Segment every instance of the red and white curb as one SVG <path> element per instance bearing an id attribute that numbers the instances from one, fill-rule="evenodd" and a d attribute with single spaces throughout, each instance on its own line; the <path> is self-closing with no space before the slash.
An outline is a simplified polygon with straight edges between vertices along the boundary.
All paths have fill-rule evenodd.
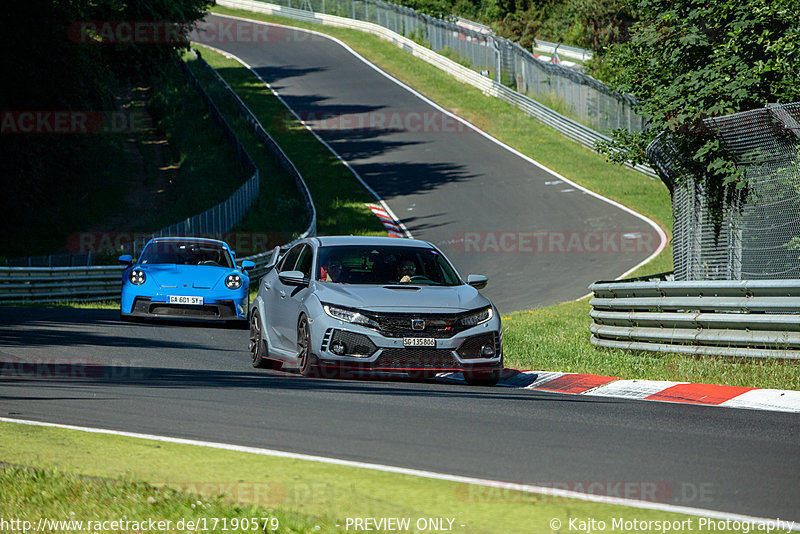
<path id="1" fill-rule="evenodd" d="M 398 222 L 383 207 L 377 204 L 366 204 L 369 209 L 375 214 L 385 227 L 390 237 L 396 237 L 401 238 L 406 237 L 405 233 Z"/>
<path id="2" fill-rule="evenodd" d="M 752 388 L 746 387 L 667 381 L 630 380 L 598 375 L 537 371 L 521 371 L 506 369 L 498 385 L 508 387 L 568 394 L 632 399 L 773 411 L 800 413 L 800 391 Z M 462 373 L 446 373 L 436 377 L 444 381 L 464 383 Z"/>

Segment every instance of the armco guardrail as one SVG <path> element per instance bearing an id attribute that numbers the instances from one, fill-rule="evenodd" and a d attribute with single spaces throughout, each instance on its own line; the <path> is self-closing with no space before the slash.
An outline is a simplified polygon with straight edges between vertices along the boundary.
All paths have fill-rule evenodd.
<path id="1" fill-rule="evenodd" d="M 0 304 L 39 303 L 51 303 L 63 301 L 97 301 L 119 299 L 121 292 L 121 282 L 122 266 L 97 266 L 95 267 L 0 267 Z"/>
<path id="2" fill-rule="evenodd" d="M 535 50 L 551 54 L 557 54 L 562 57 L 566 57 L 584 62 L 593 58 L 593 52 L 590 50 L 570 46 L 559 43 L 555 43 L 537 39 L 536 38 L 534 46 Z"/>
<path id="3" fill-rule="evenodd" d="M 552 110 L 534 100 L 472 70 L 378 24 L 332 15 L 318 13 L 252 0 L 218 0 L 216 5 L 261 13 L 278 15 L 298 20 L 336 27 L 355 29 L 376 35 L 449 74 L 459 80 L 481 90 L 484 94 L 499 98 L 517 107 L 568 137 L 591 149 L 600 141 L 611 141 L 608 137 L 595 131 Z M 637 165 L 633 168 L 653 178 L 658 176 L 649 166 Z"/>
<path id="4" fill-rule="evenodd" d="M 123 266 L 97 266 L 93 267 L 0 267 L 0 305 L 7 305 L 27 303 L 53 303 L 67 301 L 111 301 L 120 299 Z M 265 272 L 272 253 L 270 252 L 245 258 L 236 258 L 239 262 L 244 259 L 249 259 L 255 262 L 257 266 L 250 272 L 251 282 Z"/>
<path id="5" fill-rule="evenodd" d="M 759 280 L 755 281 L 696 281 L 687 282 L 665 281 L 650 282 L 630 281 L 598 282 L 589 286 L 594 295 L 590 302 L 592 309 L 591 341 L 594 346 L 634 350 L 743 357 L 800 359 L 800 280 Z"/>

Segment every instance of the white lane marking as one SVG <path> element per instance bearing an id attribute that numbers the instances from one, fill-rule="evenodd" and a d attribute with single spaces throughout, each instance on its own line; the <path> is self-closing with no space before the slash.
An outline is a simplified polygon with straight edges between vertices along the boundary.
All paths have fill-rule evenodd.
<path id="1" fill-rule="evenodd" d="M 648 396 L 658 393 L 668 388 L 685 382 L 661 381 L 637 380 L 631 380 L 621 379 L 599 387 L 583 394 L 593 396 L 598 396 L 628 398 L 643 399 Z"/>
<path id="2" fill-rule="evenodd" d="M 536 379 L 531 383 L 525 386 L 524 385 L 525 389 L 530 389 L 538 387 L 546 383 L 561 377 L 570 373 L 557 372 L 535 371 Z"/>
<path id="3" fill-rule="evenodd" d="M 405 225 L 394 213 L 388 205 L 378 194 L 374 189 L 370 187 L 357 171 L 328 143 L 320 137 L 314 129 L 304 120 L 295 111 L 269 83 L 265 80 L 248 64 L 237 56 L 225 50 L 204 44 L 194 43 L 196 45 L 205 47 L 237 61 L 253 73 L 311 134 L 331 152 L 340 162 L 346 166 L 349 170 L 361 184 L 375 199 L 386 211 L 401 229 L 405 237 L 409 238 L 413 238 L 412 234 Z M 225 15 L 215 15 L 218 16 L 225 17 Z"/>
<path id="4" fill-rule="evenodd" d="M 338 44 L 368 66 L 438 110 L 463 124 L 482 136 L 555 177 L 582 191 L 642 220 L 652 227 L 659 236 L 660 243 L 656 251 L 644 260 L 621 275 L 616 279 L 621 279 L 648 263 L 661 253 L 667 247 L 667 238 L 665 233 L 656 222 L 628 207 L 595 192 L 570 180 L 528 156 L 481 130 L 469 122 L 444 108 L 421 93 L 389 74 L 360 55 L 345 43 L 336 38 L 326 34 L 310 30 L 227 15 L 213 14 L 217 16 L 242 20 L 259 24 L 276 26 L 314 34 L 330 40 Z M 334 150 L 323 141 L 312 131 L 315 136 L 322 142 L 344 163 L 349 166 Z M 353 169 L 351 169 L 360 181 L 378 198 L 374 192 Z M 269 87 L 263 79 L 261 80 Z M 243 61 L 243 65 L 247 66 Z"/>
<path id="5" fill-rule="evenodd" d="M 800 412 L 800 391 L 767 389 L 756 389 L 745 392 L 734 398 L 719 404 L 719 406 L 739 408 L 745 408 L 775 411 L 793 412 L 797 413 Z"/>
<path id="6" fill-rule="evenodd" d="M 617 505 L 724 520 L 743 521 L 758 524 L 775 523 L 774 519 L 689 507 L 617 497 L 597 495 L 550 487 L 490 480 L 386 465 L 354 461 L 268 449 L 222 443 L 112 430 L 27 420 L 23 420 L 0 417 L 0 421 L 9 423 L 65 429 L 97 434 L 111 435 L 162 442 L 203 447 L 221 450 L 250 453 L 265 456 L 304 460 L 327 464 L 345 466 L 420 477 L 503 489 L 601 503 Z M 793 524 L 791 529 L 800 532 L 800 525 Z"/>

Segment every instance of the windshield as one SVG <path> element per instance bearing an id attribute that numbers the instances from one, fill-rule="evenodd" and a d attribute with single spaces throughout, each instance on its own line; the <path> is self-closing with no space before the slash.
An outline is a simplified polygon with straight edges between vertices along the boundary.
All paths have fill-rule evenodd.
<path id="1" fill-rule="evenodd" d="M 168 264 L 191 265 L 205 265 L 235 268 L 226 249 L 219 245 L 211 243 L 175 242 L 155 242 L 149 244 L 143 252 L 140 260 L 140 264 Z"/>
<path id="2" fill-rule="evenodd" d="M 316 272 L 317 280 L 332 283 L 363 284 L 376 284 L 380 285 L 395 284 L 454 286 L 462 283 L 455 271 L 443 255 L 435 249 L 403 246 L 328 246 L 319 248 Z"/>

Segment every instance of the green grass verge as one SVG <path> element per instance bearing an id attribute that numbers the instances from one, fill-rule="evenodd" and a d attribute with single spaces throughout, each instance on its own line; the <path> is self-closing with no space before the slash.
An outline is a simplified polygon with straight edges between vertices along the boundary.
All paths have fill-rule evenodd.
<path id="1" fill-rule="evenodd" d="M 551 520 L 556 519 L 566 528 L 570 519 L 605 521 L 610 528 L 613 518 L 644 521 L 693 521 L 696 529 L 699 519 L 676 514 L 495 489 L 461 483 L 356 468 L 118 436 L 100 435 L 69 430 L 1 423 L 0 456 L 6 463 L 38 469 L 0 468 L 0 487 L 4 491 L 0 504 L 0 518 L 24 518 L 36 523 L 39 518 L 85 520 L 141 519 L 148 518 L 167 520 L 226 518 L 230 527 L 235 517 L 277 517 L 281 527 L 276 532 L 343 532 L 347 518 L 409 518 L 413 526 L 419 519 L 436 518 L 454 519 L 453 531 L 466 533 L 552 533 Z"/>
<path id="2" fill-rule="evenodd" d="M 245 247 L 231 243 L 239 256 L 262 252 L 270 249 L 277 244 L 288 242 L 304 231 L 308 221 L 303 218 L 303 202 L 293 178 L 283 169 L 267 147 L 260 141 L 234 103 L 209 70 L 202 67 L 195 54 L 188 53 L 183 57 L 191 71 L 198 79 L 202 87 L 210 96 L 259 170 L 259 196 L 246 213 L 245 217 L 232 231 L 234 236 L 239 232 L 263 232 L 262 238 L 253 241 L 240 239 Z M 255 244 L 256 251 L 249 249 Z"/>
<path id="3" fill-rule="evenodd" d="M 507 366 L 517 368 L 595 374 L 631 379 L 664 380 L 719 384 L 749 387 L 800 390 L 800 366 L 795 360 L 751 359 L 642 352 L 611 349 L 596 349 L 589 341 L 590 308 L 587 298 L 576 302 L 568 302 L 532 311 L 515 312 L 503 317 L 503 337 Z"/>
<path id="4" fill-rule="evenodd" d="M 363 235 L 386 235 L 386 231 L 379 221 L 364 204 L 374 202 L 373 197 L 365 190 L 347 167 L 343 164 L 302 125 L 255 75 L 239 63 L 209 49 L 199 47 L 202 55 L 220 74 L 237 93 L 295 165 L 307 183 L 317 210 L 318 223 L 317 230 L 320 235 L 346 234 Z M 268 203 L 248 212 L 240 227 L 244 231 L 254 231 L 270 227 L 263 222 L 272 206 Z M 292 215 L 288 212 L 284 218 L 291 219 Z M 297 191 L 292 182 L 291 190 Z"/>

